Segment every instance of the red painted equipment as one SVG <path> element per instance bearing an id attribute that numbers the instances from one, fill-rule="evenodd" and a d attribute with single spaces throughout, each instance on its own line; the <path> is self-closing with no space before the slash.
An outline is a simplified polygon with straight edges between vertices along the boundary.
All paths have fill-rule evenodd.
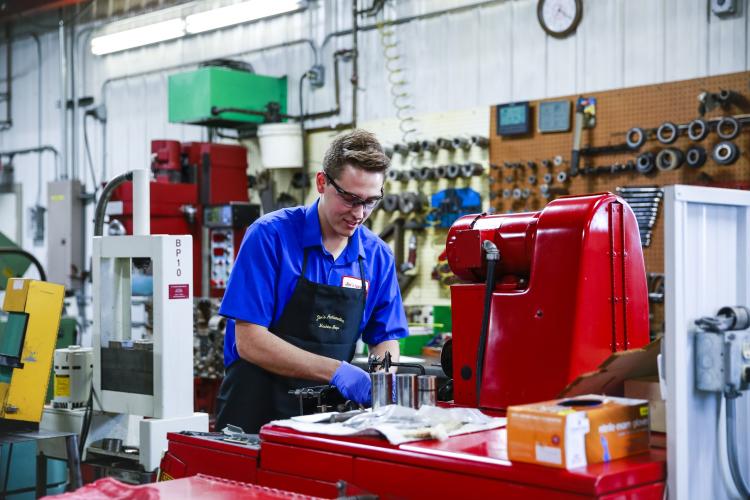
<path id="1" fill-rule="evenodd" d="M 251 484 L 245 484 L 204 475 L 198 475 L 176 480 L 136 486 L 123 483 L 112 478 L 103 478 L 72 492 L 59 495 L 62 500 L 99 500 L 107 498 L 130 499 L 190 500 L 194 499 L 205 500 L 233 500 L 239 498 L 245 500 L 283 500 L 292 499 L 297 500 L 314 499 L 314 497 L 304 496 L 283 490 L 267 488 Z"/>
<path id="2" fill-rule="evenodd" d="M 537 213 L 465 216 L 457 221 L 448 233 L 447 252 L 452 272 L 469 283 L 452 286 L 454 402 L 448 405 L 480 407 L 490 414 L 502 414 L 507 405 L 552 399 L 576 376 L 594 369 L 613 352 L 645 345 L 648 341 L 648 308 L 645 269 L 637 224 L 631 209 L 612 193 L 559 198 Z M 394 446 L 379 438 L 343 438 L 303 433 L 269 424 L 261 429 L 257 461 L 246 462 L 244 473 L 255 476 L 257 484 L 328 497 L 336 495 L 336 483 L 341 480 L 381 498 L 602 498 L 662 499 L 665 487 L 666 457 L 663 449 L 653 449 L 648 453 L 570 471 L 507 461 L 504 430 L 483 431 L 438 441 L 425 441 Z M 204 471 L 203 467 L 233 471 L 231 464 L 243 459 L 240 453 L 217 452 L 194 437 L 169 434 L 169 449 L 162 464 L 183 463 L 182 471 Z M 477 405 L 475 377 L 486 297 L 490 304 L 483 369 L 481 397 Z M 491 240 L 501 255 L 495 266 L 496 281 L 485 298 L 487 266 L 483 240 Z"/>
<path id="3" fill-rule="evenodd" d="M 254 207 L 244 212 L 254 214 L 228 228 L 222 227 L 222 236 L 228 243 L 222 248 L 231 252 L 221 257 L 221 265 L 228 269 L 236 256 L 244 231 L 259 214 L 259 206 L 248 206 L 247 163 L 247 150 L 243 146 L 194 142 L 181 144 L 177 141 L 156 140 L 151 143 L 152 157 L 151 167 L 156 181 L 151 183 L 150 193 L 151 205 L 151 234 L 191 234 L 193 238 L 194 271 L 193 282 L 196 296 L 222 297 L 226 283 L 224 279 L 204 282 L 204 275 L 209 276 L 212 270 L 204 269 L 204 262 L 210 262 L 203 249 L 204 227 L 204 208 L 229 205 L 238 202 L 246 207 Z M 122 201 L 122 211 L 113 217 L 122 222 L 127 232 L 132 234 L 132 183 L 127 182 L 113 192 L 111 201 Z M 208 235 L 214 241 L 211 232 L 217 230 L 212 226 Z"/>
<path id="4" fill-rule="evenodd" d="M 453 352 L 454 400 L 457 405 L 501 410 L 510 405 L 553 399 L 577 376 L 594 369 L 613 352 L 644 346 L 649 341 L 648 300 L 645 270 L 637 222 L 629 206 L 611 193 L 561 198 L 551 202 L 541 212 L 506 215 L 465 216 L 455 222 L 448 233 L 447 250 L 449 265 L 457 277 L 476 283 L 451 286 Z M 500 259 L 495 270 L 496 286 L 492 295 L 482 381 L 481 400 L 477 406 L 475 376 L 484 308 L 486 262 L 482 244 L 483 240 L 491 240 L 500 252 Z"/>
<path id="5" fill-rule="evenodd" d="M 340 438 L 300 433 L 290 429 L 267 425 L 261 431 L 260 459 L 249 455 L 245 445 L 212 442 L 207 438 L 168 433 L 169 448 L 162 462 L 162 472 L 176 479 L 200 472 L 243 481 L 250 481 L 263 486 L 330 498 L 337 497 L 337 482 L 346 481 L 352 494 L 368 492 L 382 498 L 492 498 L 515 499 L 622 498 L 659 500 L 663 498 L 666 463 L 664 449 L 603 464 L 597 464 L 571 471 L 508 461 L 504 450 L 502 430 L 485 431 L 451 438 L 445 441 L 426 441 L 393 446 L 381 438 Z"/>
<path id="6" fill-rule="evenodd" d="M 224 441 L 224 436 L 217 433 L 213 434 L 187 433 L 168 433 L 169 447 L 160 464 L 160 480 L 188 477 L 200 473 L 247 483 L 257 483 L 257 473 L 260 447 L 257 442 L 240 443 Z"/>

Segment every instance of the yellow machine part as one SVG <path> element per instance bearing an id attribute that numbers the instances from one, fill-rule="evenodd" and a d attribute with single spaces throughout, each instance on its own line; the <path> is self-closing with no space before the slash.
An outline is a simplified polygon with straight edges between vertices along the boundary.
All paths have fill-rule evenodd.
<path id="1" fill-rule="evenodd" d="M 24 279 L 12 278 L 8 280 L 6 292 L 3 305 L 3 310 L 7 312 L 24 312 L 30 284 L 34 280 Z"/>
<path id="2" fill-rule="evenodd" d="M 9 312 L 25 312 L 28 316 L 21 357 L 23 368 L 13 368 L 10 385 L 0 389 L 2 405 L 0 409 L 0 418 L 12 420 L 38 423 L 41 419 L 54 353 L 64 299 L 64 287 L 58 284 L 26 279 L 10 279 L 8 283 L 3 309 Z M 17 284 L 18 280 L 24 282 L 22 285 Z M 19 309 L 19 303 L 23 308 Z"/>

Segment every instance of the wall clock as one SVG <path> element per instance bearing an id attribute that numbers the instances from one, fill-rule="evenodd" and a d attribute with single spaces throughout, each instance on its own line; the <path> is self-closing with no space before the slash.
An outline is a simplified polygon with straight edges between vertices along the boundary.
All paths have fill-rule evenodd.
<path id="1" fill-rule="evenodd" d="M 537 14 L 541 27 L 550 35 L 557 38 L 563 38 L 569 35 L 575 31 L 582 18 L 582 0 L 539 0 L 537 8 Z"/>

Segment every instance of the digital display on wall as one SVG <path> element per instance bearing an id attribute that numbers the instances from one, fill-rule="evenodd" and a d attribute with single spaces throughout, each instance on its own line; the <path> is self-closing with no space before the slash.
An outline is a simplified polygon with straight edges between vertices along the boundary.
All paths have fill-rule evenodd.
<path id="1" fill-rule="evenodd" d="M 529 101 L 524 102 L 512 103 L 497 106 L 497 134 L 503 136 L 523 135 L 529 133 L 530 129 L 530 118 Z"/>

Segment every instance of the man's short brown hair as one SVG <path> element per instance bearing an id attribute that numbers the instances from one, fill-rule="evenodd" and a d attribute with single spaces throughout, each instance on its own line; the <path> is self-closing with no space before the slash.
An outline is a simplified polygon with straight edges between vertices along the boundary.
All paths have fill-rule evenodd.
<path id="1" fill-rule="evenodd" d="M 373 172 L 385 173 L 389 167 L 391 161 L 385 154 L 381 145 L 373 133 L 360 129 L 355 129 L 350 132 L 337 137 L 332 142 L 324 156 L 323 167 L 325 173 L 334 179 L 338 179 L 344 167 L 348 164 L 354 167 Z"/>

